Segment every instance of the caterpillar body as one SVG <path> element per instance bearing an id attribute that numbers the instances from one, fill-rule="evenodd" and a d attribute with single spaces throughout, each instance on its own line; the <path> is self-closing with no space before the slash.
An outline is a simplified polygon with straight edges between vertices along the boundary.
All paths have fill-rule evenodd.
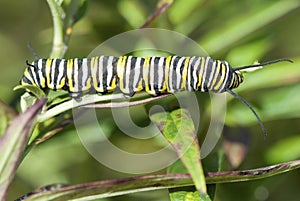
<path id="1" fill-rule="evenodd" d="M 31 63 L 26 62 L 27 66 L 21 80 L 21 85 L 33 85 L 42 89 L 63 90 L 67 90 L 72 98 L 79 99 L 84 93 L 93 92 L 104 94 L 112 92 L 118 87 L 123 94 L 130 96 L 143 90 L 152 95 L 159 95 L 165 93 L 174 93 L 180 91 L 198 91 L 205 92 L 210 91 L 218 93 L 228 92 L 245 104 L 253 113 L 256 117 L 264 133 L 266 134 L 265 128 L 257 114 L 248 102 L 233 92 L 232 89 L 237 88 L 243 81 L 242 70 L 254 70 L 263 66 L 283 61 L 293 62 L 287 59 L 280 59 L 260 64 L 245 66 L 237 68 L 232 68 L 226 61 L 216 60 L 209 57 L 188 56 L 148 57 L 120 56 L 121 57 L 109 56 L 98 56 L 93 58 L 57 59 L 38 59 Z"/>
<path id="2" fill-rule="evenodd" d="M 184 90 L 191 91 L 200 91 L 202 92 L 211 91 L 219 93 L 238 87 L 243 80 L 242 73 L 233 69 L 226 61 L 214 60 L 209 57 L 198 57 L 194 56 L 190 57 L 175 56 L 163 57 L 148 57 L 144 58 L 140 57 L 126 56 L 117 57 L 111 56 L 101 56 L 97 57 L 78 59 L 39 59 L 28 65 L 21 80 L 21 85 L 34 85 L 42 89 L 63 90 L 68 91 L 73 98 L 79 98 L 84 92 L 93 91 L 103 94 L 111 92 L 118 86 L 122 93 L 131 96 L 135 93 L 144 90 L 149 94 L 154 95 L 158 95 L 164 93 L 173 93 Z"/>

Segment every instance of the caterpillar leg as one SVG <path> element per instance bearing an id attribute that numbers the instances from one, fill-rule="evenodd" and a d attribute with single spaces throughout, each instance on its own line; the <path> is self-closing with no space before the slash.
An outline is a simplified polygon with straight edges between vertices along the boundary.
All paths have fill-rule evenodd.
<path id="1" fill-rule="evenodd" d="M 81 101 L 82 93 L 78 92 L 69 92 L 69 94 L 71 98 L 76 100 L 77 101 Z"/>
<path id="2" fill-rule="evenodd" d="M 123 94 L 126 99 L 128 99 L 133 96 L 134 96 L 135 92 L 130 92 L 132 93 L 125 93 L 127 94 L 123 93 Z"/>

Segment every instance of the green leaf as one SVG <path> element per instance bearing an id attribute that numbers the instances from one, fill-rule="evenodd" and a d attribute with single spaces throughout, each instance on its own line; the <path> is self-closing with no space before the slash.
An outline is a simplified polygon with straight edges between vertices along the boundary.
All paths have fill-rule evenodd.
<path id="1" fill-rule="evenodd" d="M 36 101 L 36 100 L 46 98 L 47 96 L 43 90 L 35 86 L 31 85 L 19 85 L 15 87 L 14 88 L 13 90 L 25 89 L 26 91 L 21 97 L 20 101 L 21 111 L 23 112 L 28 108 L 33 105 Z"/>
<path id="2" fill-rule="evenodd" d="M 146 19 L 145 13 L 143 9 L 138 3 L 137 1 L 125 0 L 121 0 L 118 5 L 118 9 L 120 13 L 127 21 L 133 28 L 137 28 L 141 26 L 144 22 Z M 129 11 L 131 12 L 128 12 Z"/>
<path id="3" fill-rule="evenodd" d="M 11 123 L 4 134 L 0 139 L 0 200 L 5 200 L 7 190 L 10 184 L 14 177 L 15 172 L 19 163 L 22 153 L 24 150 L 27 142 L 36 117 L 39 112 L 47 100 L 43 99 L 37 102 L 36 104 L 31 107 L 25 112 L 16 117 Z"/>
<path id="4" fill-rule="evenodd" d="M 254 108 L 260 115 L 263 121 L 267 121 L 273 120 L 295 118 L 300 118 L 300 103 L 299 105 L 300 100 L 300 96 L 296 94 L 300 91 L 300 85 L 292 85 L 287 87 L 277 88 L 259 95 L 259 99 L 257 102 L 258 108 L 254 107 Z M 249 110 L 242 104 L 237 104 L 233 107 L 230 107 L 227 116 L 227 123 L 232 124 L 237 123 L 241 125 L 246 125 L 257 124 L 257 120 Z"/>
<path id="5" fill-rule="evenodd" d="M 250 65 L 257 61 L 260 58 L 267 52 L 269 51 L 272 45 L 272 40 L 269 39 L 271 38 L 264 38 L 259 40 L 248 43 L 244 45 L 232 48 L 229 52 L 227 56 L 226 61 L 228 61 L 233 68 L 242 66 L 246 65 Z"/>
<path id="6" fill-rule="evenodd" d="M 176 25 L 181 23 L 185 23 L 185 21 L 184 20 L 193 13 L 194 9 L 197 8 L 198 5 L 201 5 L 202 1 L 196 0 L 186 0 L 184 1 L 174 1 L 173 5 L 170 8 L 168 12 L 170 21 L 174 24 Z"/>
<path id="7" fill-rule="evenodd" d="M 157 113 L 151 116 L 150 118 L 156 125 L 164 136 L 169 142 L 172 146 L 182 162 L 185 166 L 192 177 L 194 181 L 197 190 L 204 196 L 206 195 L 206 186 L 205 179 L 200 159 L 200 150 L 194 126 L 193 121 L 189 114 L 186 110 L 182 109 L 178 109 L 168 113 Z"/>
<path id="8" fill-rule="evenodd" d="M 215 54 L 232 45 L 236 42 L 251 34 L 253 32 L 269 24 L 273 21 L 279 18 L 300 6 L 299 0 L 290 0 L 288 1 L 273 1 L 267 5 L 262 9 L 254 10 L 250 13 L 243 15 L 245 16 L 235 18 L 232 22 L 222 24 L 222 26 L 217 26 L 215 30 L 210 33 L 204 38 L 202 38 L 199 42 L 203 47 L 206 50 L 210 52 L 210 54 Z"/>
<path id="9" fill-rule="evenodd" d="M 265 156 L 266 160 L 270 163 L 275 163 L 280 162 L 293 160 L 299 158 L 300 158 L 300 145 L 299 147 L 300 141 L 300 135 L 296 135 L 285 139 L 280 140 L 276 143 L 270 148 L 269 148 L 265 154 Z"/>
<path id="10" fill-rule="evenodd" d="M 173 164 L 168 167 L 167 172 L 168 173 L 188 173 L 187 169 L 186 168 L 179 159 L 178 161 L 177 159 L 177 161 L 173 163 Z"/>
<path id="11" fill-rule="evenodd" d="M 31 85 L 19 85 L 15 87 L 14 88 L 13 90 L 25 89 L 27 91 L 33 94 L 38 99 L 46 98 L 46 95 L 44 91 L 38 87 Z"/>
<path id="12" fill-rule="evenodd" d="M 25 111 L 36 102 L 37 98 L 36 97 L 31 95 L 28 92 L 24 93 L 21 97 L 20 101 L 21 111 L 23 112 Z"/>

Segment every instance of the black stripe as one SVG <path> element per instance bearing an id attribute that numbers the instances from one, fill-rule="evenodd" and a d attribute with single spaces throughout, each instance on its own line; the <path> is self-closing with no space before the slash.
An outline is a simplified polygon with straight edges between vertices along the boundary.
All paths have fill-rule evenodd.
<path id="1" fill-rule="evenodd" d="M 150 57 L 149 61 L 148 76 L 148 86 L 150 91 L 152 91 L 152 87 L 150 81 L 151 76 L 152 76 L 150 72 L 151 72 L 151 63 L 153 59 L 153 57 Z"/>
<path id="2" fill-rule="evenodd" d="M 34 83 L 36 84 L 38 83 L 35 83 L 34 74 L 34 72 L 35 74 L 34 69 L 30 68 L 28 68 L 28 72 L 30 76 L 31 80 L 32 79 Z"/>
<path id="3" fill-rule="evenodd" d="M 180 69 L 180 79 L 179 77 L 180 80 L 178 88 L 179 89 L 182 84 L 183 80 L 183 74 L 182 74 L 184 67 L 184 65 L 186 58 L 185 56 L 181 64 Z"/>
<path id="4" fill-rule="evenodd" d="M 55 63 L 54 69 L 55 67 L 54 72 L 54 79 L 53 77 L 54 81 L 56 80 L 56 83 L 55 81 L 54 84 L 54 89 L 52 90 L 57 90 L 57 85 L 59 85 L 60 81 L 59 79 L 58 81 L 59 68 L 59 64 L 60 66 L 61 59 L 57 59 Z"/>
<path id="5" fill-rule="evenodd" d="M 65 78 L 65 86 L 64 84 L 63 89 L 69 91 L 69 83 L 68 85 L 69 81 L 68 83 L 67 69 L 67 62 L 68 64 L 67 60 L 63 60 L 64 64 L 63 63 L 63 67 L 64 65 L 63 72 L 64 70 L 63 75 Z"/>
<path id="6" fill-rule="evenodd" d="M 212 67 L 214 63 L 214 60 L 210 58 L 208 58 L 208 61 L 206 67 L 205 65 L 206 71 L 206 73 L 204 77 L 203 76 L 204 82 L 204 87 L 203 85 L 204 92 L 208 91 L 208 86 L 212 83 L 209 83 L 209 79 L 211 75 L 212 72 L 213 74 L 212 69 Z"/>
<path id="7" fill-rule="evenodd" d="M 108 72 L 108 68 L 109 62 L 108 64 L 109 56 L 103 56 L 102 62 L 103 70 L 102 81 L 104 94 L 105 93 L 107 92 L 108 83 L 107 82 Z"/>
<path id="8" fill-rule="evenodd" d="M 197 90 L 194 86 L 198 87 L 197 86 L 198 82 L 199 84 L 199 79 L 195 80 L 194 81 L 193 73 L 195 70 L 196 69 L 197 76 L 200 69 L 202 57 L 200 60 L 199 57 L 194 57 L 194 58 L 191 64 L 189 65 L 191 66 L 190 69 L 190 75 L 191 79 L 189 80 L 191 80 L 189 84 L 190 84 L 191 88 L 195 91 Z M 199 58 L 200 61 L 198 66 L 196 66 L 196 63 Z"/>
<path id="9" fill-rule="evenodd" d="M 26 84 L 32 85 L 33 83 L 25 76 L 22 77 L 23 82 L 28 83 Z"/>
<path id="10" fill-rule="evenodd" d="M 38 59 L 37 61 L 34 62 L 34 67 L 35 65 L 34 72 L 36 76 L 37 82 L 36 84 L 41 88 L 42 88 L 41 79 L 39 75 L 39 70 L 38 61 L 37 63 Z"/>
<path id="11" fill-rule="evenodd" d="M 42 59 L 42 64 L 41 68 L 42 74 L 45 79 L 45 87 L 47 87 L 47 80 L 46 73 L 45 68 L 46 70 L 45 66 L 46 68 L 46 60 L 48 59 Z M 37 60 L 36 62 L 38 62 Z M 37 65 L 38 67 L 38 64 Z"/>
<path id="12" fill-rule="evenodd" d="M 77 59 L 78 71 L 78 92 L 82 92 L 83 90 L 82 91 L 83 87 L 82 83 L 83 81 L 83 71 L 84 69 L 82 67 L 82 59 Z"/>
<path id="13" fill-rule="evenodd" d="M 233 75 L 234 73 L 233 69 L 230 68 L 228 74 L 229 72 L 228 76 L 227 83 L 226 81 L 225 90 L 227 88 L 231 88 L 231 86 L 230 86 L 233 81 L 234 77 Z"/>
<path id="14" fill-rule="evenodd" d="M 88 72 L 87 73 L 87 78 L 85 84 L 86 86 L 88 82 L 89 77 L 90 79 L 90 83 L 92 83 L 91 67 L 91 59 L 89 58 L 86 59 L 86 64 L 87 66 L 86 67 Z M 91 84 L 89 89 L 87 90 L 91 90 L 93 87 L 93 85 Z"/>
<path id="15" fill-rule="evenodd" d="M 139 69 L 134 68 L 136 67 L 137 58 L 136 57 L 132 57 L 131 60 L 130 70 L 129 79 L 129 84 L 128 89 L 129 87 L 129 93 L 133 95 L 135 86 L 134 85 L 134 79 L 135 75 Z"/>
<path id="16" fill-rule="evenodd" d="M 177 79 L 178 79 L 176 71 L 177 65 L 180 58 L 179 56 L 174 56 L 174 59 L 172 65 L 172 86 L 171 88 L 175 91 L 177 91 L 178 90 L 177 85 Z"/>
<path id="17" fill-rule="evenodd" d="M 155 57 L 153 62 L 154 78 L 154 90 L 157 95 L 159 92 L 158 84 L 159 80 L 158 81 L 159 75 L 158 68 L 159 68 L 158 66 L 160 58 L 161 57 Z"/>
<path id="18" fill-rule="evenodd" d="M 50 72 L 49 77 L 50 78 L 49 83 L 51 84 L 53 79 L 55 78 L 52 78 L 52 72 L 54 69 L 53 67 L 52 69 L 53 60 L 55 59 L 49 59 L 50 63 L 50 70 L 49 74 Z M 49 85 L 48 87 L 50 88 Z"/>
<path id="19" fill-rule="evenodd" d="M 145 60 L 144 58 L 141 58 L 140 63 L 140 67 L 139 65 L 140 69 L 140 72 L 138 80 L 139 80 L 136 84 L 135 88 L 136 86 L 136 89 L 139 85 L 140 80 L 144 80 L 142 79 L 143 75 L 143 72 L 144 68 L 143 68 Z"/>
<path id="20" fill-rule="evenodd" d="M 112 63 L 113 69 L 113 74 L 111 80 L 109 82 L 109 86 L 113 85 L 112 84 L 112 82 L 115 78 L 118 79 L 117 72 L 117 65 L 119 58 L 117 57 L 113 57 Z"/>

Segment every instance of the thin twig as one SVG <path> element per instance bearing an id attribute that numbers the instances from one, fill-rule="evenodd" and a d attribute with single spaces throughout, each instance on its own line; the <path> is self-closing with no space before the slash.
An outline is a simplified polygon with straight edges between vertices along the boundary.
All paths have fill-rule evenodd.
<path id="1" fill-rule="evenodd" d="M 193 185 L 192 177 L 188 174 L 161 174 L 159 175 L 150 175 L 110 180 L 99 181 L 86 183 L 75 185 L 60 185 L 60 187 L 52 190 L 51 185 L 47 185 L 49 190 L 32 194 L 31 192 L 24 200 L 28 201 L 31 200 L 41 200 L 46 197 L 48 201 L 57 199 L 62 200 L 71 198 L 75 200 L 89 200 L 110 197 L 132 193 L 149 191 L 153 190 L 173 188 Z M 211 172 L 206 175 L 206 183 L 208 184 L 237 182 L 261 179 L 297 169 L 300 168 L 300 160 L 292 161 L 256 169 L 237 171 Z M 53 186 L 56 187 L 57 183 Z"/>
<path id="2" fill-rule="evenodd" d="M 166 2 L 164 3 L 153 12 L 152 15 L 149 16 L 146 20 L 144 24 L 139 27 L 141 28 L 145 28 L 149 26 L 154 20 L 156 18 L 162 14 L 169 8 L 172 3 L 173 2 Z"/>

